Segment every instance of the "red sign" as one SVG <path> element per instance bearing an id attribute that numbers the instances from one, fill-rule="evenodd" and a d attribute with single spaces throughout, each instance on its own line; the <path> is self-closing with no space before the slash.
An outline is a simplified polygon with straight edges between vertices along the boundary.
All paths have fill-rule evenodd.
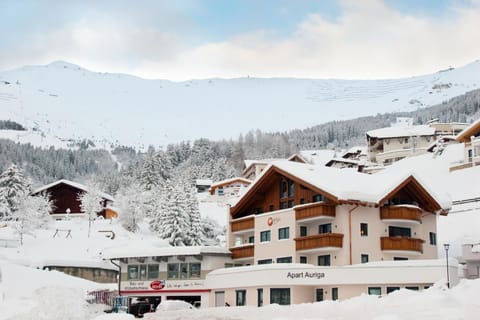
<path id="1" fill-rule="evenodd" d="M 271 217 L 269 217 L 267 222 L 268 224 L 268 226 L 272 226 L 273 222 L 273 218 Z"/>
<path id="2" fill-rule="evenodd" d="M 165 286 L 165 281 L 161 281 L 157 280 L 158 281 L 154 281 L 150 283 L 150 285 L 151 289 L 156 290 L 160 290 L 164 288 Z"/>

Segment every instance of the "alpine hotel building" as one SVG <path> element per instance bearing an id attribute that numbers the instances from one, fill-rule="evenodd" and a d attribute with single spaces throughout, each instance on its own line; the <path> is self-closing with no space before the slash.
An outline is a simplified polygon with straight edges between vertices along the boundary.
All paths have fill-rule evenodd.
<path id="1" fill-rule="evenodd" d="M 383 295 L 402 288 L 421 290 L 446 277 L 445 261 L 437 260 L 436 220 L 438 215 L 446 215 L 450 206 L 448 197 L 437 191 L 442 188 L 425 184 L 418 175 L 404 170 L 388 169 L 374 175 L 359 173 L 354 170 L 323 167 L 288 161 L 279 161 L 268 165 L 247 190 L 230 209 L 228 229 L 228 244 L 234 263 L 242 267 L 227 268 L 211 271 L 206 278 L 206 286 L 211 289 L 210 301 L 217 305 L 253 305 L 260 306 L 271 303 L 289 304 L 349 298 L 363 293 Z M 456 271 L 452 270 L 450 276 L 451 282 L 456 282 Z"/>

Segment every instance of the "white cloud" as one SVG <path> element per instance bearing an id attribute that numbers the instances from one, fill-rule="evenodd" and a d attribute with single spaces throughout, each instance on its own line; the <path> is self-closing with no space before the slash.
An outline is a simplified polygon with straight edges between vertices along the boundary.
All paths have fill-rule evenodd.
<path id="1" fill-rule="evenodd" d="M 468 6 L 451 8 L 449 16 L 435 17 L 403 14 L 387 6 L 380 0 L 361 1 L 355 0 L 341 0 L 342 13 L 336 20 L 330 21 L 317 14 L 308 15 L 292 34 L 279 35 L 267 30 L 263 30 L 230 38 L 220 42 L 206 43 L 193 47 L 186 47 L 185 28 L 180 28 L 175 33 L 174 28 L 165 29 L 145 28 L 132 23 L 126 24 L 122 21 L 94 19 L 80 21 L 54 32 L 36 34 L 32 40 L 13 50 L 0 53 L 0 68 L 14 61 L 16 65 L 48 62 L 61 59 L 76 63 L 93 70 L 102 71 L 132 73 L 142 77 L 181 80 L 193 78 L 256 76 L 263 77 L 361 78 L 384 78 L 401 77 L 432 72 L 452 65 L 459 66 L 480 58 L 480 0 L 472 0 Z"/>
<path id="2" fill-rule="evenodd" d="M 235 77 L 249 75 L 263 77 L 289 76 L 293 77 L 336 78 L 382 78 L 401 77 L 432 72 L 453 65 L 459 66 L 480 58 L 480 6 L 476 4 L 469 8 L 452 8 L 450 18 L 440 20 L 432 17 L 405 15 L 388 7 L 381 1 L 342 1 L 343 12 L 337 21 L 329 21 L 318 15 L 310 15 L 299 25 L 295 33 L 282 39 L 277 39 L 264 32 L 250 34 L 216 43 L 209 43 L 183 52 L 174 59 L 145 61 L 143 67 L 136 69 L 135 73 L 150 77 L 159 77 L 179 79 L 217 77 Z"/>

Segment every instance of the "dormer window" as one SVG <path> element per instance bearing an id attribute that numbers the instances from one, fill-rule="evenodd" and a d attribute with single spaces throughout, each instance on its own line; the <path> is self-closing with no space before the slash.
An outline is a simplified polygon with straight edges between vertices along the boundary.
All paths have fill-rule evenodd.
<path id="1" fill-rule="evenodd" d="M 280 181 L 280 198 L 282 199 L 287 197 L 287 193 L 288 185 L 286 179 L 282 178 Z"/>

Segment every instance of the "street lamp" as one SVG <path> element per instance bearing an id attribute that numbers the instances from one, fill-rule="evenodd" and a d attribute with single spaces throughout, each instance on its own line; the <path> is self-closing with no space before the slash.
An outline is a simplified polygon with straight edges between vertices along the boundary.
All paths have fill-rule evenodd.
<path id="1" fill-rule="evenodd" d="M 448 256 L 448 252 L 450 245 L 451 244 L 446 243 L 445 242 L 444 247 L 446 254 L 446 260 L 447 276 L 447 287 L 450 288 L 450 284 L 449 271 L 449 265 Z"/>

